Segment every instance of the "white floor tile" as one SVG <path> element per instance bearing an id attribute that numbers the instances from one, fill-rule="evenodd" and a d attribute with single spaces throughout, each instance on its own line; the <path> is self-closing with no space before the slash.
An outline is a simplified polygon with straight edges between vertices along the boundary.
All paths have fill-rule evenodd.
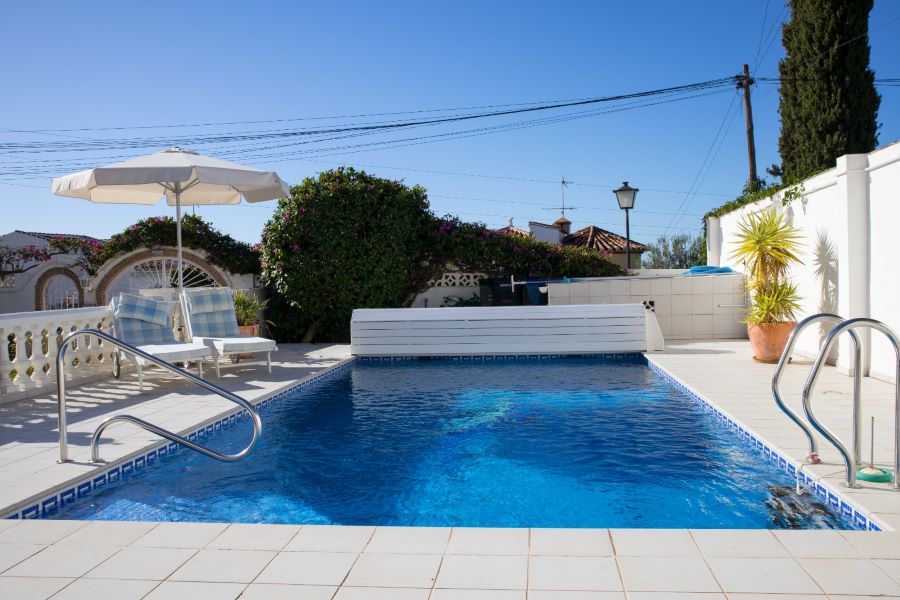
<path id="1" fill-rule="evenodd" d="M 528 566 L 528 558 L 524 556 L 488 556 L 446 555 L 443 560 L 435 587 L 453 589 L 500 589 L 525 590 L 527 586 Z"/>
<path id="2" fill-rule="evenodd" d="M 28 577 L 10 577 L 2 576 L 0 580 L 0 598 L 15 600 L 44 600 L 52 596 L 53 594 L 71 583 L 74 579 L 62 578 Z"/>
<path id="3" fill-rule="evenodd" d="M 866 560 L 831 559 L 800 559 L 799 562 L 828 594 L 887 595 L 900 595 L 900 585 L 892 579 L 870 561 Z"/>
<path id="4" fill-rule="evenodd" d="M 821 594 L 823 590 L 809 577 L 794 559 L 786 558 L 708 558 L 707 560 L 726 593 L 748 593 Z"/>
<path id="5" fill-rule="evenodd" d="M 272 550 L 277 551 L 283 549 L 297 534 L 300 530 L 300 526 L 284 525 L 252 524 L 232 524 L 217 537 L 208 544 L 206 548 L 217 549 L 242 550 Z"/>
<path id="6" fill-rule="evenodd" d="M 461 589 L 434 589 L 429 600 L 526 600 L 526 592 L 523 590 L 483 590 Z"/>
<path id="7" fill-rule="evenodd" d="M 252 582 L 256 577 L 271 561 L 277 554 L 273 551 L 231 550 L 205 549 L 199 551 L 169 577 L 169 580 L 247 583 Z"/>
<path id="8" fill-rule="evenodd" d="M 273 583 L 336 586 L 341 584 L 355 561 L 358 555 L 353 553 L 293 552 L 283 552 L 274 558 L 270 564 L 259 575 L 256 582 L 261 583 Z"/>
<path id="9" fill-rule="evenodd" d="M 817 531 L 805 530 L 774 530 L 774 535 L 795 558 L 862 558 L 862 554 L 836 530 L 821 530 Z"/>
<path id="10" fill-rule="evenodd" d="M 693 592 L 718 592 L 722 591 L 703 560 L 699 558 L 677 557 L 617 557 L 626 591 Z"/>
<path id="11" fill-rule="evenodd" d="M 276 584 L 252 583 L 245 589 L 240 597 L 241 600 L 332 600 L 338 588 L 331 586 L 319 586 Z"/>
<path id="12" fill-rule="evenodd" d="M 851 531 L 844 531 L 840 533 L 866 556 L 871 558 L 888 559 L 900 559 L 900 532 L 873 532 Z"/>
<path id="13" fill-rule="evenodd" d="M 333 600 L 428 600 L 431 592 L 431 589 L 397 588 L 355 587 L 342 587 L 338 591 Z"/>
<path id="14" fill-rule="evenodd" d="M 536 590 L 617 591 L 623 589 L 614 558 L 609 557 L 545 556 L 532 556 L 530 560 L 529 579 L 529 589 Z"/>
<path id="15" fill-rule="evenodd" d="M 708 557 L 770 557 L 775 558 L 788 557 L 787 551 L 783 547 L 769 530 L 692 530 L 691 534 L 703 554 Z"/>
<path id="16" fill-rule="evenodd" d="M 441 562 L 441 555 L 378 554 L 366 554 L 361 554 L 352 569 L 344 585 L 356 587 L 432 588 Z"/>
<path id="17" fill-rule="evenodd" d="M 601 591 L 570 591 L 532 590 L 528 592 L 528 600 L 626 600 L 625 592 Z"/>
<path id="18" fill-rule="evenodd" d="M 604 529 L 536 529 L 531 529 L 531 555 L 576 556 L 612 556 L 613 553 L 608 531 Z"/>
<path id="19" fill-rule="evenodd" d="M 400 554 L 441 554 L 445 551 L 450 535 L 450 528 L 437 527 L 433 528 L 417 527 L 377 527 L 364 552 L 371 553 Z"/>
<path id="20" fill-rule="evenodd" d="M 103 546 L 124 547 L 129 545 L 146 534 L 158 524 L 154 523 L 120 521 L 91 521 L 85 526 L 77 530 L 70 535 L 56 542 L 57 545 Z"/>
<path id="21" fill-rule="evenodd" d="M 511 556 L 518 555 L 527 556 L 529 551 L 529 529 L 499 528 L 453 528 L 446 552 L 448 554 L 477 555 L 498 555 Z"/>
<path id="22" fill-rule="evenodd" d="M 52 544 L 70 535 L 75 531 L 87 525 L 88 521 L 42 520 L 29 520 L 21 523 L 16 526 L 0 531 L 0 544 L 10 543 L 41 544 Z"/>
<path id="23" fill-rule="evenodd" d="M 610 531 L 616 556 L 659 557 L 699 557 L 699 551 L 690 534 L 687 530 L 666 529 L 614 529 Z"/>
<path id="24" fill-rule="evenodd" d="M 195 554 L 196 550 L 190 549 L 160 548 L 125 548 L 86 574 L 86 578 L 164 580 Z"/>
<path id="25" fill-rule="evenodd" d="M 46 546 L 42 544 L 5 544 L 0 547 L 0 574 L 8 569 L 43 550 Z"/>
<path id="26" fill-rule="evenodd" d="M 288 551 L 346 552 L 361 553 L 374 533 L 375 527 L 349 526 L 311 526 L 307 525 L 296 535 L 284 549 Z"/>
<path id="27" fill-rule="evenodd" d="M 145 600 L 228 600 L 237 599 L 246 586 L 244 584 L 226 583 L 191 582 L 173 582 L 167 581 L 162 583 L 147 596 Z"/>
<path id="28" fill-rule="evenodd" d="M 50 546 L 6 571 L 5 575 L 32 577 L 80 577 L 116 553 L 118 549 L 110 547 L 82 547 Z"/>
<path id="29" fill-rule="evenodd" d="M 144 536 L 131 544 L 136 547 L 185 548 L 203 548 L 224 531 L 228 526 L 227 524 L 211 523 L 202 523 L 166 522 L 159 524 Z"/>
<path id="30" fill-rule="evenodd" d="M 159 581 L 107 579 L 87 579 L 83 578 L 75 581 L 55 595 L 52 600 L 100 600 L 104 599 L 127 600 L 139 600 L 145 596 L 152 590 L 159 585 Z"/>

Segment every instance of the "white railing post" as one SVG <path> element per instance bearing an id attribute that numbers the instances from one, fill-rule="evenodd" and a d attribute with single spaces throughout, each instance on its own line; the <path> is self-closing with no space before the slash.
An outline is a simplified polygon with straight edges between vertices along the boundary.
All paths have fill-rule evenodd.
<path id="1" fill-rule="evenodd" d="M 73 330 L 89 328 L 105 329 L 109 319 L 108 307 L 101 307 L 0 314 L 0 331 L 2 346 L 0 350 L 0 403 L 52 392 L 56 379 L 55 360 L 59 341 Z M 66 381 L 76 384 L 82 380 L 101 378 L 106 367 L 100 359 L 101 350 L 93 336 L 88 334 L 78 338 L 77 350 L 71 348 L 67 358 Z M 11 359 L 9 355 L 9 335 L 14 335 L 15 351 Z M 77 367 L 71 364 L 75 358 L 79 359 Z M 15 378 L 9 377 L 12 371 L 16 372 Z"/>

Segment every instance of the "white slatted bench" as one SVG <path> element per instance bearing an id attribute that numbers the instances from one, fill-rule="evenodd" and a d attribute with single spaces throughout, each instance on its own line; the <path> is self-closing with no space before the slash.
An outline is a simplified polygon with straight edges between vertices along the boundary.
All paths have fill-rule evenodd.
<path id="1" fill-rule="evenodd" d="M 546 354 L 581 354 L 662 350 L 663 340 L 654 314 L 639 304 L 591 305 L 383 309 L 358 309 L 353 312 L 351 323 L 351 353 L 358 356 L 434 356 Z"/>

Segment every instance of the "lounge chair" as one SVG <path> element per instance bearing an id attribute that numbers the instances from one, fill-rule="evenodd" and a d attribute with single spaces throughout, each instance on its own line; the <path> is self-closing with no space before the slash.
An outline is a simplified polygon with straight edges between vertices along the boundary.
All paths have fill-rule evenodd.
<path id="1" fill-rule="evenodd" d="M 203 288 L 185 289 L 182 295 L 183 315 L 189 338 L 195 343 L 204 344 L 212 350 L 216 374 L 220 376 L 219 357 L 246 353 L 265 352 L 267 369 L 271 374 L 271 352 L 278 350 L 275 341 L 266 338 L 242 335 L 239 333 L 235 310 L 232 290 L 226 287 L 221 288 Z"/>
<path id="2" fill-rule="evenodd" d="M 127 343 L 145 352 L 168 362 L 183 362 L 196 361 L 199 374 L 202 378 L 202 361 L 212 355 L 211 350 L 203 344 L 178 342 L 174 337 L 172 316 L 175 303 L 156 300 L 122 293 L 110 305 L 113 315 L 113 335 Z M 137 366 L 140 387 L 143 391 L 143 366 L 149 362 L 124 350 L 117 350 L 115 358 L 116 368 L 115 375 L 119 376 L 119 367 L 122 357 L 134 360 Z"/>

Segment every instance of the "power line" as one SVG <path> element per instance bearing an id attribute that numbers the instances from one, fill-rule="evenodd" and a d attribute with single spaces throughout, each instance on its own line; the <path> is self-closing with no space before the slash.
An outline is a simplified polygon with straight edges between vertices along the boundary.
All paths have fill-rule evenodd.
<path id="1" fill-rule="evenodd" d="M 688 202 L 694 189 L 699 187 L 698 182 L 722 133 L 728 119 L 735 105 L 735 101 L 738 97 L 735 93 L 729 105 L 711 144 L 687 192 L 679 205 L 675 215 L 670 222 L 667 229 L 673 227 L 677 222 L 680 214 Z M 737 115 L 737 111 L 733 114 Z"/>
<path id="2" fill-rule="evenodd" d="M 273 139 L 363 131 L 382 131 L 420 125 L 433 125 L 559 109 L 625 100 L 698 91 L 731 84 L 732 78 L 719 79 L 639 92 L 520 108 L 408 121 L 396 123 L 356 124 L 319 129 L 308 129 L 267 132 L 249 132 L 176 138 L 122 138 L 110 140 L 87 141 L 63 141 L 47 143 L 21 142 L 0 143 L 0 149 L 6 153 L 60 152 L 79 152 L 101 149 L 118 149 L 175 143 L 177 145 L 187 146 L 238 141 Z"/>

